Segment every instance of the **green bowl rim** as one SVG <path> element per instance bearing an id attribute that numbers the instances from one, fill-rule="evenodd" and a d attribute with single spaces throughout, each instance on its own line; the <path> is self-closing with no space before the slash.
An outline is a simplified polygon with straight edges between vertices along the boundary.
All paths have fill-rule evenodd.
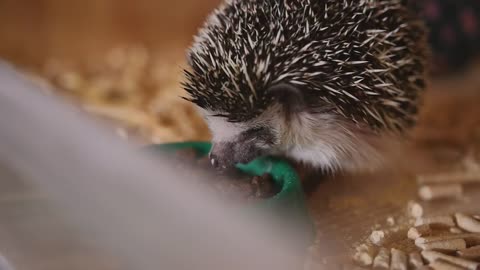
<path id="1" fill-rule="evenodd" d="M 306 236 L 307 245 L 311 244 L 316 234 L 315 226 L 307 206 L 307 202 L 300 179 L 295 169 L 290 165 L 288 161 L 279 158 L 271 157 L 260 157 L 247 164 L 237 164 L 237 168 L 243 173 L 260 176 L 268 172 L 272 177 L 275 183 L 281 187 L 280 191 L 272 197 L 265 200 L 258 201 L 253 204 L 258 207 L 270 209 L 288 214 L 296 220 L 302 223 L 304 227 L 303 232 L 308 234 Z M 203 141 L 190 141 L 186 142 L 157 144 L 148 145 L 146 150 L 159 150 L 169 152 L 173 152 L 180 149 L 191 148 L 196 149 L 199 158 L 206 155 L 210 152 L 211 147 L 211 143 Z"/>
<path id="2" fill-rule="evenodd" d="M 244 174 L 260 176 L 266 173 L 270 174 L 274 180 L 275 183 L 281 187 L 280 191 L 276 195 L 264 201 L 268 204 L 269 201 L 274 201 L 281 200 L 285 195 L 302 189 L 299 178 L 294 168 L 286 161 L 278 158 L 270 157 L 261 157 L 247 164 L 237 164 L 237 168 Z M 211 142 L 199 141 L 190 141 L 187 142 L 155 144 L 147 146 L 146 148 L 171 152 L 175 151 L 179 149 L 192 148 L 196 150 L 199 157 L 206 156 L 210 152 L 211 146 Z"/>

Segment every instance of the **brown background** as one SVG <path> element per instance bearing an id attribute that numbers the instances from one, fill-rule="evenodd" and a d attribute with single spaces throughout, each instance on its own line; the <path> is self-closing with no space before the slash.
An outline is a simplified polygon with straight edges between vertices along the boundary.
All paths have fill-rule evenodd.
<path id="1" fill-rule="evenodd" d="M 167 1 L 145 0 L 67 0 L 0 0 L 0 56 L 9 58 L 23 64 L 41 64 L 46 57 L 64 57 L 79 58 L 101 52 L 117 43 L 142 43 L 149 47 L 159 48 L 187 46 L 196 30 L 210 10 L 214 8 L 220 1 L 216 0 L 185 0 Z"/>

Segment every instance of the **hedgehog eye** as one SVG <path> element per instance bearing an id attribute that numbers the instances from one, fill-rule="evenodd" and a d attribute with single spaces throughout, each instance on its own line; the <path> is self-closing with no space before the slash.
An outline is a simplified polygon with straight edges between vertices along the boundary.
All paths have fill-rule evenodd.
<path id="1" fill-rule="evenodd" d="M 249 129 L 248 130 L 243 132 L 243 135 L 248 137 L 253 136 L 257 136 L 262 134 L 266 132 L 268 130 L 264 127 L 257 127 Z"/>
<path id="2" fill-rule="evenodd" d="M 256 143 L 259 143 L 263 145 L 273 144 L 274 140 L 273 134 L 268 127 L 254 127 L 243 132 L 241 135 L 244 140 L 256 141 Z"/>

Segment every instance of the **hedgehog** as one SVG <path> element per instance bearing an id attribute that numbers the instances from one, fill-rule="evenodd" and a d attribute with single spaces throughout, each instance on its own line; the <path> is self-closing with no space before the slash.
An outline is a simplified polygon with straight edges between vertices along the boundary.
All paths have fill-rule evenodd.
<path id="1" fill-rule="evenodd" d="M 225 0 L 208 18 L 195 37 L 187 53 L 188 66 L 185 70 L 184 88 L 188 95 L 184 98 L 195 104 L 208 123 L 212 134 L 212 148 L 210 154 L 212 165 L 220 169 L 232 168 L 239 163 L 247 163 L 260 156 L 278 156 L 325 171 L 352 170 L 376 167 L 383 160 L 379 141 L 383 138 L 403 138 L 415 123 L 419 104 L 426 85 L 427 60 L 429 53 L 424 25 L 404 0 Z"/>

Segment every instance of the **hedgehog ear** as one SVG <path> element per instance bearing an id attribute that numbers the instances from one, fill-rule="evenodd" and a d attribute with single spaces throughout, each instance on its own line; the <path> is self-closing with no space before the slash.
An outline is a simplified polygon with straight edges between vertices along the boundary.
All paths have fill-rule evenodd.
<path id="1" fill-rule="evenodd" d="M 304 96 L 301 90 L 295 86 L 285 83 L 282 83 L 271 86 L 267 91 L 269 95 L 273 96 L 276 102 L 277 102 L 284 107 L 286 114 L 290 114 L 302 111 L 306 106 Z"/>

